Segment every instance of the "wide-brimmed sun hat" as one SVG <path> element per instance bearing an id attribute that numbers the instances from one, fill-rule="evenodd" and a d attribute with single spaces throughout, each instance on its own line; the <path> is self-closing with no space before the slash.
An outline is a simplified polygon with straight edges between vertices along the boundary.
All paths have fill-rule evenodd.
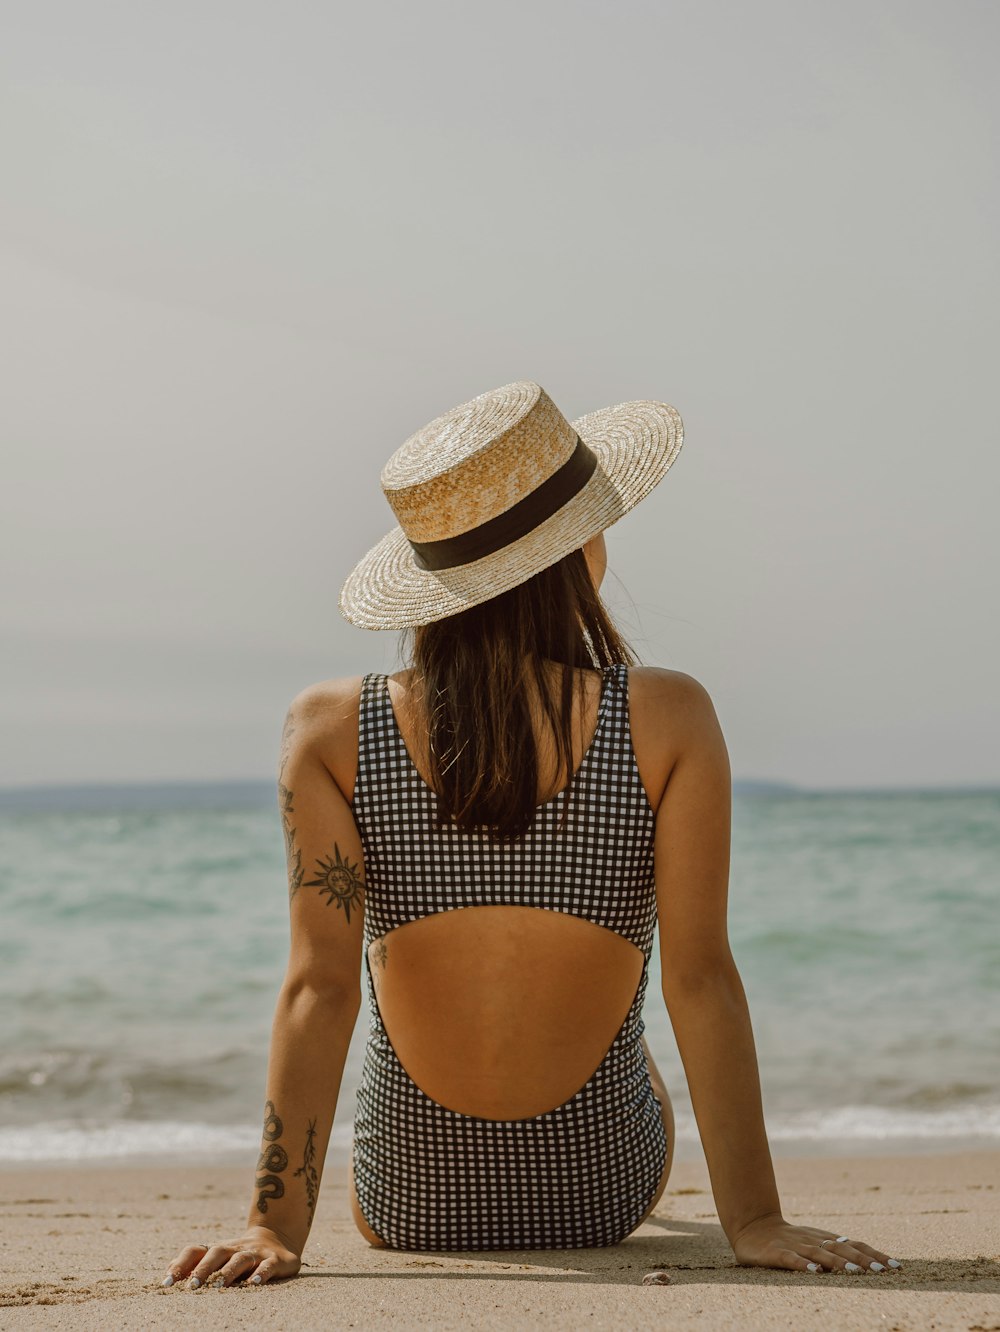
<path id="1" fill-rule="evenodd" d="M 409 437 L 385 464 L 379 481 L 399 523 L 357 563 L 341 590 L 339 607 L 346 620 L 367 629 L 400 629 L 421 625 L 461 612 L 513 588 L 580 547 L 622 517 L 655 487 L 675 460 L 683 441 L 683 424 L 675 407 L 656 401 L 631 401 L 594 411 L 569 423 L 537 382 L 518 381 L 481 394 L 449 410 Z"/>

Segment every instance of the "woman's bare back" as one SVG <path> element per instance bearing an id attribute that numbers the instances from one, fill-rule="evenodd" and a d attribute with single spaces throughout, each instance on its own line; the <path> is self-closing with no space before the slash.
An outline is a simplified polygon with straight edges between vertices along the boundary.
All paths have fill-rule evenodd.
<path id="1" fill-rule="evenodd" d="M 414 1082 L 431 1098 L 460 1113 L 493 1119 L 518 1119 L 542 1114 L 574 1096 L 600 1064 L 631 1007 L 642 974 L 643 952 L 620 934 L 577 916 L 525 906 L 490 905 L 439 912 L 399 926 L 371 944 L 369 959 L 381 1017 L 398 1058 Z M 630 671 L 631 728 L 640 776 L 652 809 L 658 807 L 672 764 L 662 682 L 669 672 L 637 668 Z M 427 771 L 427 727 L 421 718 L 410 671 L 389 677 L 390 699 L 400 732 L 416 768 L 425 782 Z M 357 765 L 357 714 L 339 719 L 324 758 L 342 791 L 353 792 Z M 574 690 L 574 773 L 582 761 L 596 730 L 601 681 L 600 671 L 583 672 L 583 706 Z M 566 785 L 570 775 L 557 771 L 552 737 L 542 730 L 540 707 L 535 710 L 537 735 L 542 735 L 538 804 L 547 803 Z"/>

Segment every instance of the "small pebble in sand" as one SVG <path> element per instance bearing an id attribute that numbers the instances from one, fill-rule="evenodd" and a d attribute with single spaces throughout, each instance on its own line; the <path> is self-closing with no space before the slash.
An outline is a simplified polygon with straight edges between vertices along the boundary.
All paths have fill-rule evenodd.
<path id="1" fill-rule="evenodd" d="M 666 1285 L 671 1284 L 671 1279 L 668 1273 L 664 1271 L 654 1271 L 648 1273 L 643 1276 L 641 1284 L 646 1285 Z"/>

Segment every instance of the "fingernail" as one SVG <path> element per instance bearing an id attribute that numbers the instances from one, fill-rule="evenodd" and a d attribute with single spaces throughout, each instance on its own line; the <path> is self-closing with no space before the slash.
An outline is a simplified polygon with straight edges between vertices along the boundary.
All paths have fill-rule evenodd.
<path id="1" fill-rule="evenodd" d="M 262 1284 L 262 1278 L 259 1274 L 254 1276 L 250 1279 L 252 1284 Z"/>
<path id="2" fill-rule="evenodd" d="M 814 1262 L 810 1262 L 807 1264 L 808 1270 L 815 1272 L 821 1270 L 820 1264 Z"/>
<path id="3" fill-rule="evenodd" d="M 872 1261 L 870 1265 L 870 1270 L 877 1272 L 885 1271 L 884 1265 L 877 1261 Z"/>
<path id="4" fill-rule="evenodd" d="M 174 1278 L 172 1275 L 168 1275 L 160 1284 L 165 1287 L 171 1287 L 174 1283 Z"/>
<path id="5" fill-rule="evenodd" d="M 900 1261 L 893 1258 L 888 1258 L 888 1266 L 894 1268 L 898 1268 L 902 1265 Z"/>
<path id="6" fill-rule="evenodd" d="M 189 1282 L 189 1288 L 196 1289 L 201 1286 L 202 1283 L 200 1279 L 195 1276 L 192 1276 Z"/>
<path id="7" fill-rule="evenodd" d="M 848 1260 L 845 1264 L 845 1270 L 854 1273 L 862 1271 L 862 1268 L 858 1265 Z"/>

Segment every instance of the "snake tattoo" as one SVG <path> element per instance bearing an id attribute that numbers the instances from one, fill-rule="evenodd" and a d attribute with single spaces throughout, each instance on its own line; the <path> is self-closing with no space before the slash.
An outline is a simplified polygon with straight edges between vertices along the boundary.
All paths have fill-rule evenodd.
<path id="1" fill-rule="evenodd" d="M 279 1175 L 288 1166 L 288 1154 L 277 1142 L 283 1131 L 282 1119 L 276 1114 L 273 1102 L 268 1100 L 265 1106 L 263 1137 L 268 1146 L 264 1146 L 258 1158 L 256 1184 L 258 1189 L 257 1210 L 263 1214 L 267 1212 L 269 1200 L 275 1200 L 284 1196 L 285 1186 Z"/>

